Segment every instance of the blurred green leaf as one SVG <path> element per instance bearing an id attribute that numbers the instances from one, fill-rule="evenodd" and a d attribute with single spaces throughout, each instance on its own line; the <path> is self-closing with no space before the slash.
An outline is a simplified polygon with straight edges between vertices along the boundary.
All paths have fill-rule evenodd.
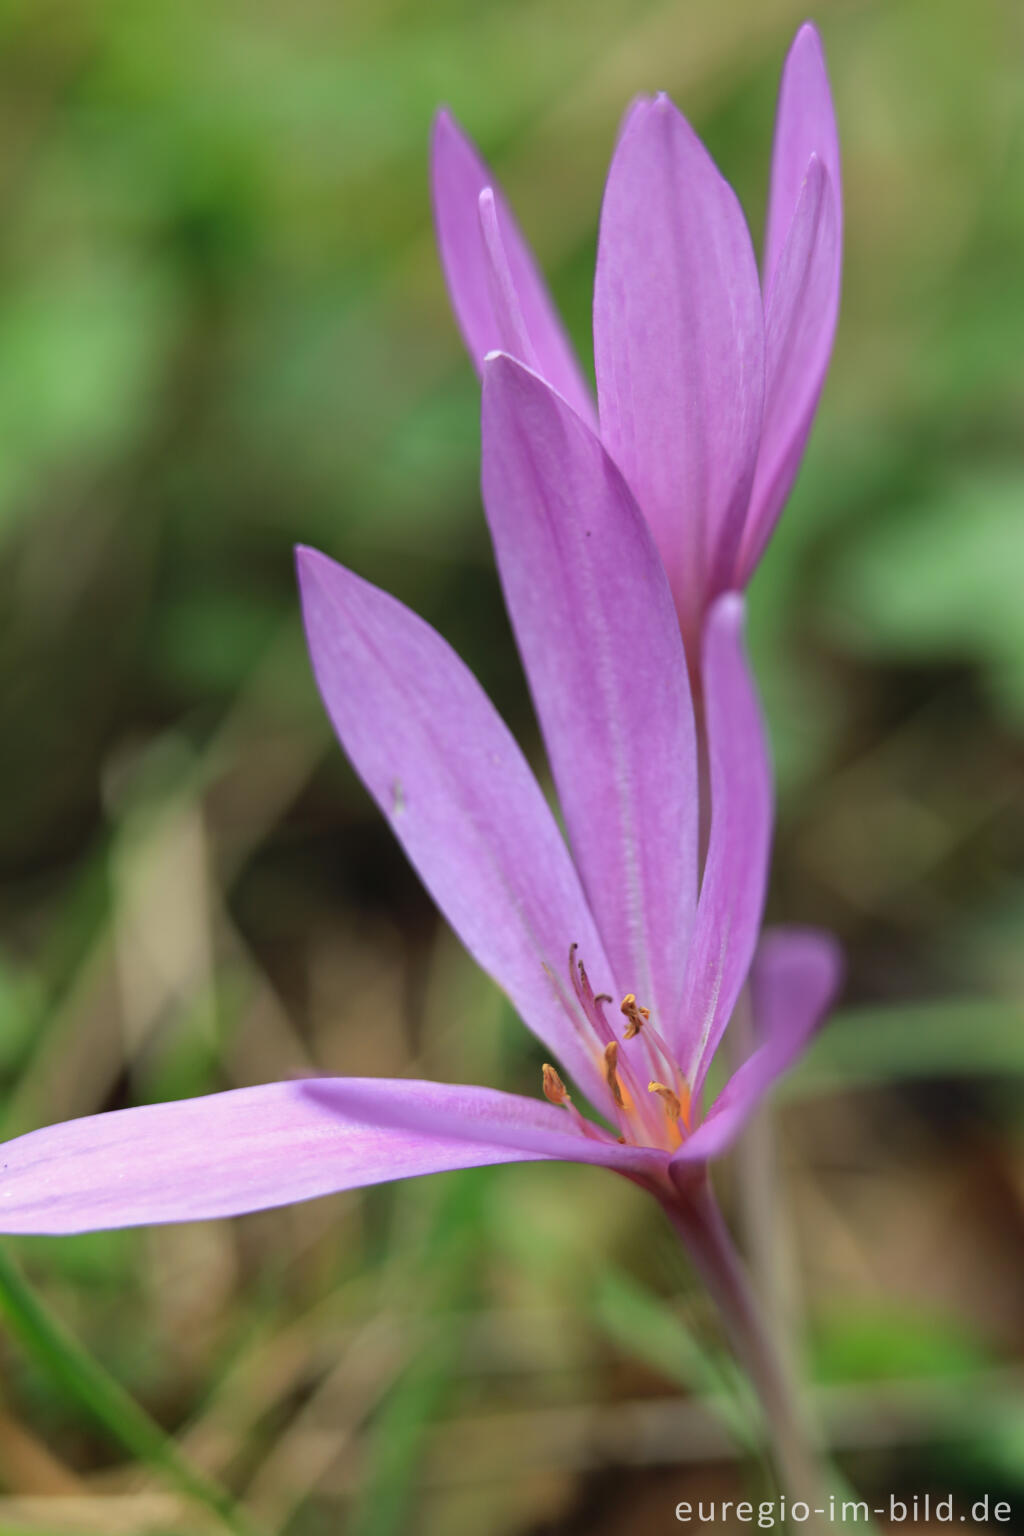
<path id="1" fill-rule="evenodd" d="M 991 1364 L 986 1351 L 958 1320 L 928 1314 L 920 1308 L 912 1311 L 894 1306 L 870 1311 L 852 1304 L 818 1319 L 814 1332 L 812 1356 L 816 1380 L 846 1384 L 858 1382 L 925 1379 L 930 1376 L 969 1376 Z"/>
<path id="2" fill-rule="evenodd" d="M 886 1007 L 869 1007 L 841 1012 L 829 1021 L 795 1070 L 783 1081 L 782 1092 L 789 1099 L 845 1088 L 947 1076 L 1024 1074 L 1024 1012 L 1019 1005 L 980 999 Z"/>
<path id="3" fill-rule="evenodd" d="M 849 537 L 825 587 L 824 598 L 833 633 L 868 656 L 922 662 L 972 662 L 983 670 L 995 697 L 1018 727 L 1024 725 L 1024 604 L 1021 600 L 1021 573 L 1024 569 L 1024 476 L 1017 471 L 1000 475 L 982 472 L 937 489 L 931 496 L 910 507 L 889 507 Z"/>
<path id="4" fill-rule="evenodd" d="M 43 482 L 58 469 L 96 469 L 105 458 L 125 452 L 148 419 L 161 364 L 179 321 L 174 293 L 159 269 L 127 267 L 109 251 L 103 258 L 71 267 L 36 270 L 20 285 L 8 285 L 0 302 L 0 419 L 4 424 L 4 451 L 0 464 L 0 535 L 16 513 L 29 504 Z"/>

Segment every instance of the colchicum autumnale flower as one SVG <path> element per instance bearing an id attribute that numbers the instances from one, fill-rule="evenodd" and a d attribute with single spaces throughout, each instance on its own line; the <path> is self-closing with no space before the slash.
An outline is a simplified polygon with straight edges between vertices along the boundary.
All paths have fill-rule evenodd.
<path id="1" fill-rule="evenodd" d="M 528 253 L 477 156 L 444 117 L 435 138 L 435 193 L 441 241 L 457 311 L 482 375 L 483 495 L 501 581 L 547 750 L 568 838 L 514 740 L 471 674 L 436 632 L 396 600 L 315 551 L 297 553 L 308 646 L 321 695 L 342 745 L 439 907 L 478 963 L 496 980 L 549 1055 L 535 1096 L 409 1080 L 313 1078 L 108 1113 L 38 1130 L 0 1147 L 0 1232 L 56 1233 L 227 1216 L 401 1177 L 502 1162 L 562 1160 L 601 1165 L 649 1189 L 682 1233 L 764 1398 L 783 1462 L 799 1438 L 787 1391 L 711 1196 L 706 1172 L 811 1035 L 836 989 L 840 962 L 831 940 L 808 929 L 761 934 L 772 819 L 771 769 L 743 644 L 741 587 L 761 550 L 794 474 L 825 371 L 838 293 L 838 162 L 817 35 L 803 28 L 787 61 L 776 133 L 764 311 L 746 229 L 734 198 L 683 119 L 663 97 L 631 109 L 613 161 L 602 219 L 595 311 L 601 429 Z M 707 1071 L 748 982 L 756 1046 L 709 1104 Z M 789 1454 L 790 1485 L 807 1465 Z"/>
<path id="2" fill-rule="evenodd" d="M 646 522 L 618 470 L 589 426 L 537 376 L 507 355 L 494 355 L 484 368 L 484 498 L 505 595 L 548 749 L 571 847 L 518 747 L 471 674 L 436 632 L 399 602 L 318 553 L 300 549 L 298 564 L 308 642 L 320 691 L 341 742 L 444 915 L 551 1054 L 535 1099 L 482 1088 L 400 1080 L 320 1079 L 272 1084 L 85 1118 L 27 1134 L 0 1149 L 0 1231 L 50 1233 L 231 1215 L 387 1179 L 488 1163 L 558 1159 L 603 1165 L 649 1187 L 665 1204 L 698 1185 L 706 1161 L 723 1151 L 819 1021 L 836 984 L 837 958 L 830 940 L 811 931 L 777 932 L 758 945 L 770 845 L 771 781 L 763 731 L 741 641 L 742 599 L 727 593 L 713 604 L 706 621 L 701 672 L 709 758 L 708 847 L 698 881 L 698 766 L 688 674 L 668 581 Z M 754 1009 L 761 1043 L 706 1110 L 702 1106 L 706 1073 L 753 964 Z M 580 1093 L 602 1118 L 583 1113 Z"/>
<path id="3" fill-rule="evenodd" d="M 600 435 L 647 516 L 667 573 L 692 661 L 704 612 L 718 594 L 745 586 L 764 549 L 797 473 L 827 369 L 838 312 L 841 259 L 841 211 L 838 137 L 820 40 L 812 24 L 800 28 L 786 61 L 778 103 L 761 282 L 741 206 L 688 123 L 666 96 L 636 101 L 626 115 L 610 167 L 602 206 L 594 292 L 593 325 Z M 471 357 L 479 370 L 491 349 L 502 349 L 534 369 L 596 430 L 598 413 L 533 257 L 491 172 L 449 113 L 436 119 L 432 150 L 433 199 L 439 246 L 454 310 Z"/>

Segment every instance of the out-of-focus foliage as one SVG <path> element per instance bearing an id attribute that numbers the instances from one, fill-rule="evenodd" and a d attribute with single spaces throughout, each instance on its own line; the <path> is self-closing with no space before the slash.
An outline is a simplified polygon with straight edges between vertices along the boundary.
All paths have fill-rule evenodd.
<path id="1" fill-rule="evenodd" d="M 665 87 L 690 114 L 761 229 L 777 73 L 803 8 L 790 0 L 349 0 L 10 1 L 0 7 L 0 1124 L 9 1135 L 64 1116 L 315 1070 L 430 1075 L 538 1091 L 538 1051 L 447 936 L 328 735 L 302 653 L 291 567 L 292 544 L 313 542 L 425 612 L 465 655 L 532 751 L 537 737 L 501 607 L 478 503 L 477 388 L 449 315 L 430 233 L 425 149 L 433 107 L 446 100 L 496 164 L 585 354 L 601 182 L 621 113 L 633 93 Z M 1024 11 L 1015 0 L 829 0 L 819 9 L 842 127 L 848 239 L 843 315 L 831 379 L 801 481 L 751 593 L 754 649 L 781 785 L 772 915 L 835 926 L 850 953 L 846 1012 L 787 1091 L 777 1152 L 785 1194 L 731 1207 L 780 1322 L 803 1307 L 824 1419 L 851 1478 L 883 1496 L 937 1485 L 1023 1501 L 1021 1348 L 1024 753 L 1024 369 Z M 214 1527 L 181 1467 L 237 1494 L 255 1528 L 301 1536 L 663 1530 L 678 1499 L 737 1489 L 734 1453 L 748 1420 L 705 1306 L 647 1205 L 593 1170 L 526 1167 L 453 1176 L 212 1226 L 8 1245 L 45 1307 L 174 1440 L 173 1458 L 87 1374 L 94 1397 L 13 1332 L 0 1340 L 0 1531 L 184 1532 Z"/>

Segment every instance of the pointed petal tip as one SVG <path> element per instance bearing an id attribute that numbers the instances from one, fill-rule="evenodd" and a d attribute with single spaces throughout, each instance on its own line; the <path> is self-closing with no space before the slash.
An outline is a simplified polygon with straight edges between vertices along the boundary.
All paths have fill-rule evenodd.
<path id="1" fill-rule="evenodd" d="M 493 349 L 484 356 L 482 371 L 484 399 L 492 396 L 496 388 L 507 390 L 517 386 L 521 389 L 536 388 L 555 394 L 559 393 L 538 372 L 520 359 L 501 349 Z"/>
<path id="2" fill-rule="evenodd" d="M 301 590 L 309 584 L 330 571 L 340 569 L 336 562 L 319 550 L 303 544 L 297 544 L 294 548 L 294 557 L 297 579 Z"/>
<path id="3" fill-rule="evenodd" d="M 295 549 L 295 562 L 301 609 L 311 648 L 313 643 L 311 625 L 316 628 L 318 615 L 322 618 L 325 606 L 339 616 L 359 602 L 360 594 L 376 591 L 373 586 L 347 567 L 320 551 L 308 546 L 298 545 Z"/>
<path id="4" fill-rule="evenodd" d="M 499 349 L 493 349 L 484 356 L 482 375 L 485 394 L 492 392 L 495 384 L 502 380 L 510 380 L 520 375 L 533 373 L 532 371 L 506 351 Z"/>
<path id="5" fill-rule="evenodd" d="M 622 117 L 617 136 L 617 144 L 621 144 L 623 140 L 651 120 L 670 119 L 683 116 L 666 91 L 660 91 L 652 95 L 639 95 L 632 100 Z"/>
<path id="6" fill-rule="evenodd" d="M 652 104 L 652 99 L 644 95 L 639 95 L 630 102 L 620 120 L 616 135 L 616 145 L 620 144 L 637 117 L 643 115 Z"/>
<path id="7" fill-rule="evenodd" d="M 805 188 L 810 188 L 811 198 L 815 201 L 827 194 L 834 196 L 834 187 L 825 158 L 815 149 L 811 149 L 800 185 L 800 191 L 802 195 Z M 766 294 L 766 306 L 770 296 Z"/>
<path id="8" fill-rule="evenodd" d="M 813 20 L 807 19 L 800 25 L 795 34 L 789 51 L 791 55 L 798 49 L 805 49 L 812 50 L 824 61 L 824 47 L 818 27 Z"/>
<path id="9" fill-rule="evenodd" d="M 508 432 L 523 428 L 530 434 L 538 427 L 532 413 L 550 404 L 549 398 L 559 398 L 558 393 L 535 369 L 507 352 L 496 349 L 486 355 L 482 369 L 482 421 L 485 446 L 485 462 L 495 450 L 495 443 Z M 527 416 L 533 422 L 531 427 L 525 427 Z"/>
<path id="10" fill-rule="evenodd" d="M 458 122 L 451 110 L 446 104 L 440 104 L 435 112 L 431 124 L 431 142 L 433 147 L 446 136 L 461 137 L 462 131 Z"/>
<path id="11" fill-rule="evenodd" d="M 477 149 L 472 140 L 448 105 L 441 105 L 435 112 L 430 129 L 429 144 L 430 175 L 437 196 L 439 178 L 457 173 L 457 167 L 468 163 L 483 176 L 484 168 Z"/>
<path id="12" fill-rule="evenodd" d="M 784 67 L 784 74 L 806 72 L 804 78 L 817 76 L 820 83 L 828 90 L 828 75 L 824 43 L 816 24 L 808 19 L 798 28 L 788 51 Z"/>
<path id="13" fill-rule="evenodd" d="M 324 558 L 319 552 L 310 546 L 299 543 L 293 547 L 293 554 L 297 578 L 300 586 L 305 578 L 312 575 L 317 561 Z"/>

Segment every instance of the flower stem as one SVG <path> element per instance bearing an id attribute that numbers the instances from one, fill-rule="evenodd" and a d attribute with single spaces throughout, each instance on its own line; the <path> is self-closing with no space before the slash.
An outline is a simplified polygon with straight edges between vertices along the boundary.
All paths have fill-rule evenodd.
<path id="1" fill-rule="evenodd" d="M 730 1344 L 761 1401 L 769 1450 L 779 1486 L 789 1502 L 804 1501 L 812 1511 L 827 1508 L 831 1485 L 821 1455 L 802 1413 L 796 1388 L 782 1353 L 771 1338 L 728 1229 L 706 1177 L 680 1190 L 676 1197 L 662 1200 L 667 1214 L 718 1307 Z M 814 1518 L 801 1523 L 802 1529 L 814 1529 Z"/>

